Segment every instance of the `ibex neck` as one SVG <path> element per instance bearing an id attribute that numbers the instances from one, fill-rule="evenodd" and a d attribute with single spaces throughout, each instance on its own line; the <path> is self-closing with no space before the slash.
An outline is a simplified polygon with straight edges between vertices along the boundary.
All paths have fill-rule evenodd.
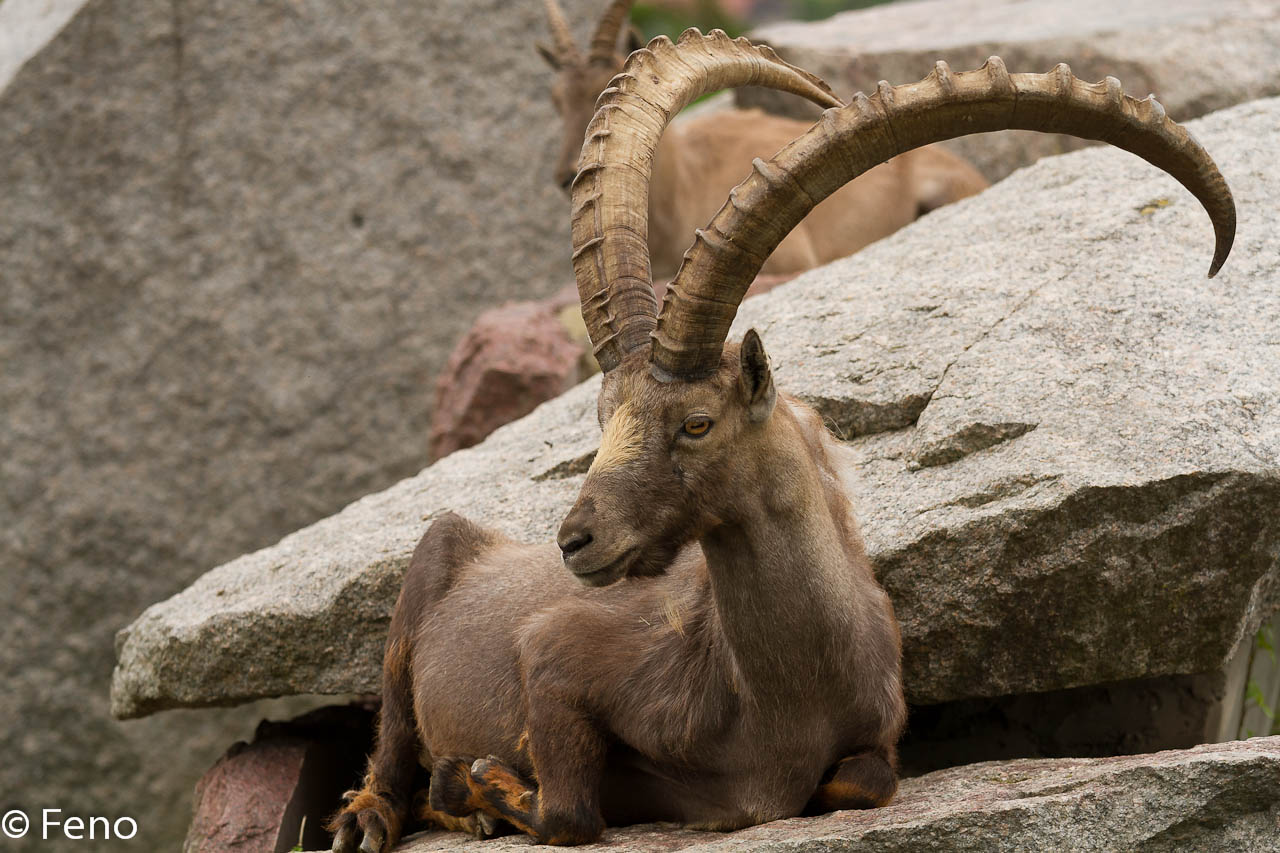
<path id="1" fill-rule="evenodd" d="M 710 576 L 713 596 L 733 661 L 748 690 L 762 699 L 773 693 L 792 694 L 796 688 L 832 679 L 848 657 L 839 651 L 855 634 L 861 548 L 838 507 L 829 502 L 816 461 L 791 443 L 773 449 L 766 468 L 759 472 L 761 488 L 735 508 L 734 517 L 710 531 L 701 541 Z"/>

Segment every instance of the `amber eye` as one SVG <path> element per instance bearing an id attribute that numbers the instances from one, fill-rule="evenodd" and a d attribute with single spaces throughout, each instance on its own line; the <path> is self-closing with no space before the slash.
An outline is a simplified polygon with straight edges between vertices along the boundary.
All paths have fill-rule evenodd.
<path id="1" fill-rule="evenodd" d="M 700 437 L 706 434 L 712 426 L 712 422 L 708 417 L 697 415 L 686 418 L 683 424 L 683 432 L 689 436 Z"/>

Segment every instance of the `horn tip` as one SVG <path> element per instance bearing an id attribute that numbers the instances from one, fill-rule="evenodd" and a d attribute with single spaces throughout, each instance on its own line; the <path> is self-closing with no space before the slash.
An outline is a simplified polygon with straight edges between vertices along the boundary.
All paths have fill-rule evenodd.
<path id="1" fill-rule="evenodd" d="M 1235 225 L 1234 210 L 1232 210 L 1231 215 L 1218 231 L 1214 255 L 1208 273 L 1208 278 L 1214 278 L 1225 263 L 1233 248 L 1235 233 Z"/>
<path id="2" fill-rule="evenodd" d="M 1208 272 L 1207 277 L 1211 279 L 1215 277 L 1224 264 L 1230 251 L 1230 246 L 1225 249 L 1216 253 L 1212 261 Z"/>

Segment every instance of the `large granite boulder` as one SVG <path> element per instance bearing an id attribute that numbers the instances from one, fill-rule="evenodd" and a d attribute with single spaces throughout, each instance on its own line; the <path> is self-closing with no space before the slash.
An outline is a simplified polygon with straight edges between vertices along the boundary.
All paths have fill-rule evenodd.
<path id="1" fill-rule="evenodd" d="M 509 298 L 546 295 L 570 278 L 567 202 L 548 176 L 560 129 L 545 91 L 551 76 L 531 46 L 545 28 L 540 5 L 499 0 L 400 0 L 356 6 L 323 2 L 154 2 L 6 0 L 0 7 L 0 76 L 34 54 L 0 93 L 0 569 L 7 583 L 0 605 L 0 666 L 9 676 L 0 706 L 0 787 L 12 807 L 59 807 L 136 818 L 143 849 L 177 849 L 187 824 L 191 785 L 230 741 L 247 735 L 263 712 L 195 716 L 121 727 L 107 712 L 113 635 L 148 604 L 175 593 L 210 567 L 252 550 L 425 466 L 432 383 L 454 340 L 483 308 Z M 71 18 L 42 50 L 13 37 L 39 29 L 22 15 Z M 565 5 L 588 26 L 590 0 L 569 0 Z"/>
<path id="2" fill-rule="evenodd" d="M 638 826 L 608 831 L 602 843 L 576 848 L 582 851 L 683 851 L 689 853 L 906 853 L 933 850 L 955 853 L 1073 853 L 1077 851 L 1118 851 L 1224 853 L 1280 851 L 1280 736 L 1144 755 L 1096 759 L 1021 760 L 983 763 L 944 770 L 904 781 L 895 800 L 884 808 L 778 821 L 731 833 L 712 833 L 657 826 Z M 458 833 L 427 832 L 408 839 L 396 849 L 401 853 L 454 850 L 514 853 L 531 849 L 525 838 L 509 838 L 478 842 Z"/>
<path id="3" fill-rule="evenodd" d="M 1216 280 L 1204 279 L 1213 239 L 1200 207 L 1169 178 L 1119 150 L 1095 149 L 1043 161 L 972 199 L 942 209 L 857 255 L 809 273 L 742 306 L 735 333 L 758 327 L 773 358 L 780 387 L 813 402 L 847 443 L 858 479 L 858 508 L 871 554 L 903 625 L 906 692 L 917 704 L 1060 689 L 1119 680 L 1222 671 L 1233 650 L 1276 608 L 1280 565 L 1280 370 L 1280 239 L 1272 225 L 1280 184 L 1266 140 L 1280 134 L 1280 98 L 1226 110 L 1191 125 L 1231 181 L 1241 213 L 1235 252 Z M 385 626 L 409 552 L 432 518 L 450 508 L 526 540 L 549 539 L 573 499 L 596 446 L 595 381 L 589 381 L 485 440 L 276 544 L 211 571 L 182 593 L 151 608 L 119 635 L 112 710 L 121 717 L 291 693 L 376 690 Z"/>
<path id="4" fill-rule="evenodd" d="M 772 44 L 784 58 L 824 78 L 840 95 L 873 91 L 881 78 L 898 85 L 920 79 L 942 58 L 958 71 L 979 67 L 989 55 L 1001 55 L 1011 71 L 1043 72 L 1060 62 L 1068 62 L 1076 75 L 1088 81 L 1117 76 L 1130 94 L 1154 94 L 1176 120 L 1184 121 L 1238 103 L 1280 93 L 1280 4 L 1264 0 L 1081 0 L 1065 4 L 1056 0 L 913 0 L 842 13 L 823 21 L 774 23 L 755 30 L 751 37 Z M 1011 131 L 972 137 L 946 144 L 978 166 L 991 181 L 1039 158 L 1083 147 L 1087 143 L 1070 137 Z M 739 92 L 738 103 L 806 116 L 806 105 L 768 90 L 750 89 Z"/>

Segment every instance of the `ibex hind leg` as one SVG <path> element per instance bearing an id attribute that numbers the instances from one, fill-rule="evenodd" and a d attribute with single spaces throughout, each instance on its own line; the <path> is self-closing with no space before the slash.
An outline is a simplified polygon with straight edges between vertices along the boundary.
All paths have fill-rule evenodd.
<path id="1" fill-rule="evenodd" d="M 333 850 L 339 853 L 386 853 L 398 842 L 408 816 L 414 778 L 417 770 L 418 741 L 410 693 L 409 654 L 402 637 L 392 634 L 384 660 L 384 689 L 377 744 L 361 790 L 348 792 L 346 804 L 330 822 L 328 828 L 334 835 Z"/>
<path id="2" fill-rule="evenodd" d="M 843 809 L 866 809 L 887 805 L 897 791 L 896 757 L 891 749 L 878 749 L 847 757 L 829 769 L 821 784 L 805 808 L 805 815 L 820 814 Z"/>
<path id="3" fill-rule="evenodd" d="M 412 673 L 413 643 L 418 621 L 449 591 L 458 568 L 491 542 L 491 535 L 459 516 L 450 513 L 435 522 L 420 541 L 408 567 L 403 586 L 392 617 L 383 664 L 383 702 L 376 745 L 362 789 L 349 793 L 348 801 L 327 826 L 334 835 L 333 851 L 340 853 L 386 853 L 397 843 L 410 816 L 421 749 L 414 710 Z M 478 823 L 419 810 L 418 819 L 432 826 L 475 833 Z"/>

